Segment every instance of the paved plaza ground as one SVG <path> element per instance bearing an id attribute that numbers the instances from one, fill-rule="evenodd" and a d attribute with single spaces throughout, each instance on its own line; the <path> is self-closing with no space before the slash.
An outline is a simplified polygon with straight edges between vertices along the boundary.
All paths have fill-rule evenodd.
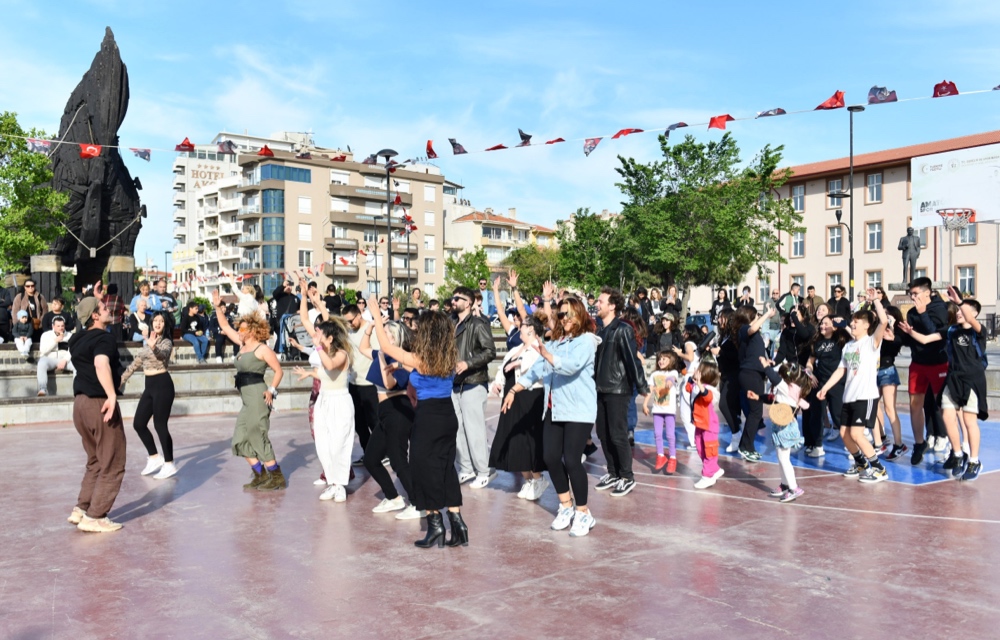
<path id="1" fill-rule="evenodd" d="M 726 455 L 721 463 L 727 474 L 713 490 L 697 491 L 691 486 L 701 467 L 696 455 L 681 451 L 678 476 L 652 475 L 652 448 L 637 446 L 637 490 L 623 499 L 592 491 L 590 505 L 598 523 L 590 536 L 579 539 L 548 529 L 558 502 L 551 488 L 538 504 L 516 499 L 519 482 L 503 472 L 486 490 L 464 489 L 464 513 L 472 537 L 468 548 L 419 550 L 413 547 L 423 524 L 370 513 L 382 495 L 360 468 L 346 504 L 318 501 L 319 468 L 303 411 L 275 414 L 271 436 L 290 485 L 282 493 L 244 493 L 239 486 L 249 478 L 246 464 L 229 453 L 234 415 L 176 419 L 172 424 L 180 475 L 162 482 L 139 476 L 146 455 L 128 422 L 129 460 L 123 490 L 110 516 L 126 525 L 114 534 L 83 534 L 67 523 L 85 463 L 78 436 L 70 423 L 0 430 L 5 466 L 0 532 L 0 637 L 5 638 L 624 638 L 857 638 L 889 634 L 915 638 L 957 634 L 964 638 L 996 637 L 1000 519 L 999 476 L 991 467 L 976 483 L 895 481 L 867 487 L 826 468 L 799 468 L 805 495 L 795 504 L 775 504 L 764 491 L 779 482 L 776 464 L 747 465 Z M 996 444 L 999 426 L 990 424 L 983 439 Z M 602 474 L 600 453 L 588 467 L 592 477 Z M 909 462 L 887 463 L 890 475 Z M 487 411 L 495 425 L 496 400 Z M 928 461 L 926 473 L 942 473 Z"/>

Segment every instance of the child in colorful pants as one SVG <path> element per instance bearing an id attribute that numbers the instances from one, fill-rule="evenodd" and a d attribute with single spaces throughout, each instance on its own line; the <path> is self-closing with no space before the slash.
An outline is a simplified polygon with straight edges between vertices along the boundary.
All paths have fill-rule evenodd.
<path id="1" fill-rule="evenodd" d="M 702 362 L 685 389 L 691 399 L 692 411 L 692 421 L 695 427 L 695 446 L 703 463 L 702 476 L 694 485 L 697 490 L 712 487 L 725 472 L 718 466 L 718 447 L 719 423 L 716 407 L 720 398 L 717 386 L 720 380 L 720 372 L 713 362 Z"/>

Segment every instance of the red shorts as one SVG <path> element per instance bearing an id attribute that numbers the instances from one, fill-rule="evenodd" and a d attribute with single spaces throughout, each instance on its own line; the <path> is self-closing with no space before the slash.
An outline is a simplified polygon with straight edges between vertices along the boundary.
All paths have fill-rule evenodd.
<path id="1" fill-rule="evenodd" d="M 911 396 L 915 394 L 926 394 L 929 385 L 932 392 L 936 395 L 940 394 L 945 382 L 948 370 L 948 363 L 944 363 L 939 365 L 927 365 L 911 363 L 909 369 L 908 388 L 908 392 Z"/>

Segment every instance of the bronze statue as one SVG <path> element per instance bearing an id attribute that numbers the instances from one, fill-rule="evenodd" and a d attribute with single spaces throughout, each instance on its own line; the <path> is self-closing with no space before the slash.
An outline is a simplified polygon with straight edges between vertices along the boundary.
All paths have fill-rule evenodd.
<path id="1" fill-rule="evenodd" d="M 898 244 L 898 250 L 902 252 L 903 270 L 903 283 L 907 284 L 913 281 L 916 268 L 916 264 L 921 252 L 921 242 L 919 236 L 915 234 L 913 227 L 907 227 L 907 235 L 901 238 Z"/>

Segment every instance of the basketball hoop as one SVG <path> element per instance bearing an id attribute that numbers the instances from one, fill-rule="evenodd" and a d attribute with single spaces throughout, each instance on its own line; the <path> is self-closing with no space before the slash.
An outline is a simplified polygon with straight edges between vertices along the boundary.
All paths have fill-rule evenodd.
<path id="1" fill-rule="evenodd" d="M 976 223 L 976 210 L 968 208 L 946 208 L 937 210 L 937 214 L 941 217 L 945 228 L 952 231 L 966 228 L 971 223 Z"/>

